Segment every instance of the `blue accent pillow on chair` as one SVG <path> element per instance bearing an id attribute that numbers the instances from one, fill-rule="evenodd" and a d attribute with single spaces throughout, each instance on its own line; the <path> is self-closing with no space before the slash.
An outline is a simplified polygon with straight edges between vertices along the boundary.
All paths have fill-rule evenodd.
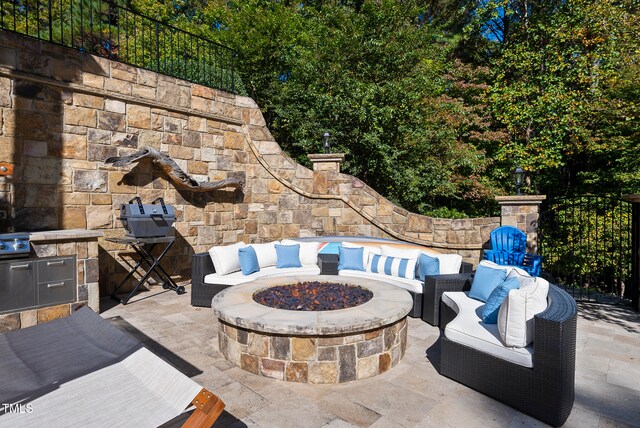
<path id="1" fill-rule="evenodd" d="M 506 269 L 497 269 L 482 265 L 482 263 L 477 267 L 469 293 L 469 297 L 484 302 L 486 302 L 492 291 L 506 279 L 507 273 Z"/>
<path id="2" fill-rule="evenodd" d="M 339 249 L 339 260 L 338 271 L 343 270 L 350 270 L 365 271 L 364 262 L 364 247 L 353 248 L 349 248 L 340 246 Z"/>
<path id="3" fill-rule="evenodd" d="M 293 268 L 302 266 L 299 258 L 300 248 L 300 244 L 290 245 L 275 244 L 276 253 L 277 259 L 276 264 L 276 268 Z"/>
<path id="4" fill-rule="evenodd" d="M 507 279 L 493 290 L 486 301 L 482 314 L 482 321 L 486 324 L 497 324 L 497 321 L 500 308 L 502 304 L 509 294 L 510 290 L 519 288 L 520 284 L 517 278 L 513 277 Z"/>
<path id="5" fill-rule="evenodd" d="M 252 246 L 249 246 L 238 249 L 238 254 L 241 271 L 243 275 L 249 275 L 256 272 L 260 271 L 257 255 L 255 250 Z"/>
<path id="6" fill-rule="evenodd" d="M 425 275 L 440 275 L 440 263 L 438 257 L 433 257 L 423 253 L 421 253 L 418 260 L 418 279 L 424 282 Z"/>

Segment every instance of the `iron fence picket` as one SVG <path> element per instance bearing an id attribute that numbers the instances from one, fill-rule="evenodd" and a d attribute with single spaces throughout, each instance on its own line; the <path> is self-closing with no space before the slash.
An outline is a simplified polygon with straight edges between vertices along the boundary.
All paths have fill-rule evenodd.
<path id="1" fill-rule="evenodd" d="M 107 58 L 181 79 L 230 92 L 236 94 L 235 52 L 223 45 L 134 12 L 109 0 L 0 0 L 0 30 L 13 32 Z"/>
<path id="2" fill-rule="evenodd" d="M 632 221 L 631 204 L 618 197 L 606 195 L 585 195 L 577 197 L 558 197 L 547 200 L 544 204 L 541 212 L 539 230 L 540 253 L 543 257 L 543 273 L 551 277 L 577 300 L 586 301 L 594 301 L 629 302 L 624 290 L 631 285 L 631 266 L 632 254 L 631 231 Z"/>

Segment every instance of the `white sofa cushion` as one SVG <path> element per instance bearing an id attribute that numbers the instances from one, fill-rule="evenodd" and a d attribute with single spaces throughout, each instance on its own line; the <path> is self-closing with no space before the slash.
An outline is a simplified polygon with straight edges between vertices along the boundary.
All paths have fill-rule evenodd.
<path id="1" fill-rule="evenodd" d="M 384 282 L 418 294 L 423 294 L 423 285 L 420 280 L 412 279 L 408 279 L 363 271 L 347 270 L 341 270 L 337 275 L 347 277 L 349 276 L 372 279 Z"/>
<path id="2" fill-rule="evenodd" d="M 506 346 L 523 348 L 533 342 L 534 336 L 534 316 L 547 308 L 547 296 L 549 288 L 549 282 L 541 278 L 535 278 L 533 283 L 526 285 L 519 289 L 511 290 L 499 309 L 497 327 L 501 338 Z"/>
<path id="3" fill-rule="evenodd" d="M 387 256 L 371 254 L 366 267 L 366 271 L 397 277 L 414 280 L 417 263 L 417 259 L 413 259 Z"/>
<path id="4" fill-rule="evenodd" d="M 239 285 L 260 278 L 285 276 L 304 275 L 320 275 L 320 268 L 315 264 L 313 265 L 302 265 L 302 267 L 294 268 L 276 268 L 275 266 L 267 267 L 249 275 L 244 275 L 240 272 L 235 272 L 230 274 L 222 275 L 215 273 L 206 275 L 203 282 L 209 284 L 232 285 Z"/>
<path id="5" fill-rule="evenodd" d="M 238 255 L 238 250 L 246 246 L 245 242 L 237 242 L 239 243 L 225 246 L 215 246 L 209 249 L 209 253 L 213 263 L 216 273 L 222 275 L 241 270 Z"/>
<path id="6" fill-rule="evenodd" d="M 277 261 L 277 253 L 275 248 L 275 244 L 281 243 L 278 240 L 273 242 L 266 243 L 260 244 L 250 244 L 254 249 L 256 253 L 260 269 L 262 269 L 271 266 L 275 266 Z"/>
<path id="7" fill-rule="evenodd" d="M 533 367 L 533 346 L 514 348 L 504 346 L 496 324 L 483 324 L 480 316 L 485 303 L 469 297 L 467 292 L 444 292 L 441 301 L 459 313 L 454 320 L 448 323 L 444 331 L 446 338 L 454 342 L 465 345 L 501 359 L 526 367 Z"/>
<path id="8" fill-rule="evenodd" d="M 381 255 L 386 256 L 409 259 L 416 259 L 419 257 L 421 250 L 417 248 L 400 248 L 392 246 L 384 245 L 380 246 L 381 251 Z"/>
<path id="9" fill-rule="evenodd" d="M 299 244 L 300 246 L 299 258 L 302 265 L 317 264 L 318 252 L 319 252 L 320 242 L 308 242 L 285 239 L 286 240 L 282 240 L 282 245 L 292 245 Z"/>
<path id="10" fill-rule="evenodd" d="M 458 254 L 444 254 L 429 250 L 425 248 L 401 248 L 385 245 L 381 245 L 381 254 L 387 256 L 406 258 L 418 258 L 421 252 L 428 255 L 428 256 L 435 257 L 439 260 L 440 270 L 440 274 L 459 274 L 463 258 Z"/>

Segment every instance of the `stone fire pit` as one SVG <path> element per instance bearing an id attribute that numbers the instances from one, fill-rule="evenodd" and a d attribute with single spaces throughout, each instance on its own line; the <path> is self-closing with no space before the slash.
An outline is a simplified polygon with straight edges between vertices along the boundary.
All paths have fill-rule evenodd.
<path id="1" fill-rule="evenodd" d="M 316 383 L 340 383 L 374 376 L 387 370 L 399 362 L 405 352 L 407 328 L 406 317 L 412 307 L 411 295 L 404 290 L 381 282 L 366 279 L 324 275 L 263 279 L 228 288 L 214 297 L 212 307 L 220 322 L 218 337 L 220 350 L 228 360 L 243 369 L 256 374 L 286 381 Z M 260 304 L 253 300 L 254 293 L 267 288 L 307 281 L 334 282 L 363 287 L 374 293 L 370 301 L 351 308 L 327 311 L 297 311 L 272 308 Z"/>

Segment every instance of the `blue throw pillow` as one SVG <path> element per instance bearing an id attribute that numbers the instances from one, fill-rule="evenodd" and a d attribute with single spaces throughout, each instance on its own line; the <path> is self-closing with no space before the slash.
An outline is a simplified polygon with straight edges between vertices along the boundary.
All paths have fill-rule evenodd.
<path id="1" fill-rule="evenodd" d="M 421 253 L 418 260 L 418 279 L 424 282 L 425 275 L 439 275 L 440 271 L 440 263 L 438 257 L 433 257 L 423 253 Z"/>
<path id="2" fill-rule="evenodd" d="M 486 324 L 496 324 L 500 308 L 503 302 L 507 297 L 510 290 L 519 288 L 519 281 L 516 277 L 507 279 L 492 291 L 485 304 L 482 314 L 482 321 Z"/>
<path id="3" fill-rule="evenodd" d="M 496 269 L 479 264 L 474 276 L 471 288 L 469 293 L 469 297 L 485 302 L 486 302 L 492 291 L 506 279 L 507 272 L 506 269 Z"/>
<path id="4" fill-rule="evenodd" d="M 293 268 L 302 266 L 299 258 L 300 244 L 288 245 L 275 244 L 276 253 L 277 259 L 276 264 L 276 268 Z"/>
<path id="5" fill-rule="evenodd" d="M 339 252 L 339 261 L 338 270 L 350 270 L 365 271 L 364 262 L 364 247 L 354 248 L 340 247 L 338 248 Z"/>
<path id="6" fill-rule="evenodd" d="M 260 271 L 257 255 L 255 250 L 252 246 L 248 246 L 239 249 L 238 254 L 240 265 L 241 271 L 243 275 L 248 275 Z"/>

